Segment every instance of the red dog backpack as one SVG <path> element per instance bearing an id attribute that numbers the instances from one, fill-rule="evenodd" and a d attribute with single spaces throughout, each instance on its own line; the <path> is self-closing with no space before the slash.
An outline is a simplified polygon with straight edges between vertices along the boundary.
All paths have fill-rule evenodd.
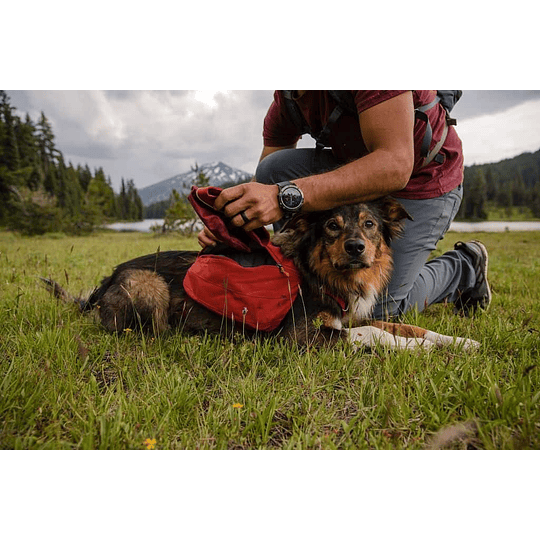
<path id="1" fill-rule="evenodd" d="M 221 243 L 214 248 L 204 248 L 186 274 L 183 285 L 188 296 L 211 311 L 252 330 L 269 331 L 276 329 L 289 311 L 298 294 L 301 278 L 292 260 L 283 256 L 279 247 L 271 245 L 269 232 L 264 228 L 247 232 L 240 228 L 227 228 L 225 216 L 214 209 L 213 204 L 222 189 L 213 187 L 199 188 L 193 186 L 188 199 L 203 222 Z"/>

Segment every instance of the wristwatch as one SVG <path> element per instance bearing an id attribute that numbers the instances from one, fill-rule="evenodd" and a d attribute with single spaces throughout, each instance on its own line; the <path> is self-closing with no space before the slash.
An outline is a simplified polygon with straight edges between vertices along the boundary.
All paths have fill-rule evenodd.
<path id="1" fill-rule="evenodd" d="M 304 201 L 303 191 L 294 184 L 289 181 L 284 181 L 276 184 L 279 188 L 278 197 L 278 203 L 284 214 L 284 219 L 289 219 L 301 211 Z"/>

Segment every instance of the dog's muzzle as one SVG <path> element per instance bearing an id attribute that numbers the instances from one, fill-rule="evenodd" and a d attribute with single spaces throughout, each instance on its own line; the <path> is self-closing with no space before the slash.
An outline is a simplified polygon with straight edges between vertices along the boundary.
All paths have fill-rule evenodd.
<path id="1" fill-rule="evenodd" d="M 338 271 L 342 272 L 352 270 L 356 270 L 370 267 L 371 265 L 365 250 L 366 246 L 364 240 L 357 238 L 348 238 L 343 245 L 343 250 L 340 256 L 332 261 L 333 267 Z"/>
<path id="2" fill-rule="evenodd" d="M 365 250 L 365 244 L 363 240 L 359 239 L 350 239 L 344 242 L 344 247 L 345 251 L 352 257 L 357 257 L 362 255 Z"/>
<path id="3" fill-rule="evenodd" d="M 349 257 L 348 264 L 342 265 L 340 269 L 344 270 L 353 269 L 361 269 L 370 266 L 364 261 L 365 244 L 363 240 L 356 238 L 345 241 L 344 246 L 345 251 Z"/>

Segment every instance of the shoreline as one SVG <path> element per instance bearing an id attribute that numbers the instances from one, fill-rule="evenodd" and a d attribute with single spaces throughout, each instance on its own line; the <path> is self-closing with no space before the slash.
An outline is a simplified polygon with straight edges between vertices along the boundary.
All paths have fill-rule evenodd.
<path id="1" fill-rule="evenodd" d="M 536 231 L 540 230 L 540 221 L 484 221 L 480 222 L 453 222 L 449 230 L 451 232 L 479 232 Z M 157 225 L 161 226 L 164 219 L 152 218 L 137 222 L 121 222 L 104 225 L 104 228 L 120 231 L 145 232 L 150 232 L 151 225 Z"/>

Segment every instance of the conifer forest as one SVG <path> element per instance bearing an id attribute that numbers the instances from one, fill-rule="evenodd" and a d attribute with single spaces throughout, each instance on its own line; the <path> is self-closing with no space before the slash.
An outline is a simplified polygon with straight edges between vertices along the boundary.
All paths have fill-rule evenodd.
<path id="1" fill-rule="evenodd" d="M 95 227 L 107 222 L 125 220 L 142 220 L 143 206 L 133 180 L 122 180 L 120 193 L 115 194 L 110 181 L 101 167 L 91 171 L 88 165 L 66 163 L 60 149 L 56 147 L 54 134 L 51 125 L 44 112 L 36 123 L 27 115 L 23 122 L 5 91 L 0 91 L 0 201 L 0 226 L 29 235 L 60 231 L 69 234 L 81 234 L 91 232 Z"/>

